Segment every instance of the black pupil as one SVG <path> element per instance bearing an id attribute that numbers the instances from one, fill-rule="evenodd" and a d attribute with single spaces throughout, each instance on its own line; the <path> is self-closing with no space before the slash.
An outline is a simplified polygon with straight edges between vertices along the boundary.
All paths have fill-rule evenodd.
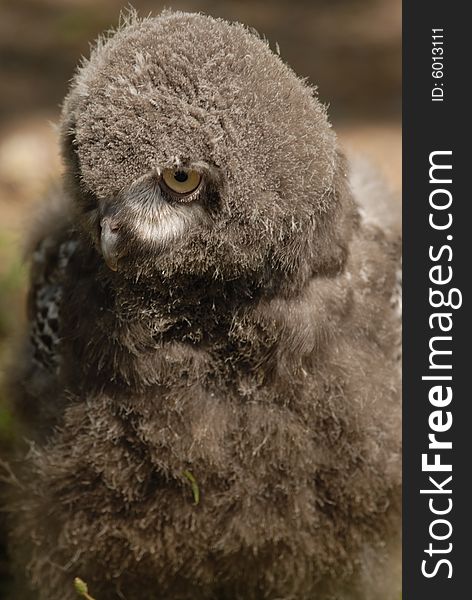
<path id="1" fill-rule="evenodd" d="M 181 183 L 187 181 L 188 177 L 187 173 L 185 171 L 179 170 L 180 171 L 176 171 L 174 175 L 175 180 Z"/>

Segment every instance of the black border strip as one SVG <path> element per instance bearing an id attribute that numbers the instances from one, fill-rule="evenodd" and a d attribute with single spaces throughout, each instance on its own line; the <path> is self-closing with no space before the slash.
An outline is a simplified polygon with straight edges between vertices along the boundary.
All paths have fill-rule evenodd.
<path id="1" fill-rule="evenodd" d="M 468 313 L 468 281 L 472 273 L 469 262 L 472 258 L 469 243 L 472 239 L 469 231 L 471 195 L 469 176 L 472 172 L 466 140 L 471 130 L 468 88 L 470 83 L 470 23 L 466 16 L 467 3 L 437 1 L 419 2 L 405 0 L 403 5 L 403 185 L 404 247 L 404 324 L 403 337 L 404 437 L 403 600 L 448 600 L 472 597 L 470 582 L 472 530 L 471 502 L 470 497 L 472 446 L 472 399 L 467 375 L 472 369 L 469 365 L 471 325 Z M 441 59 L 443 76 L 432 77 L 433 70 L 441 70 L 438 63 L 433 69 L 433 40 L 433 29 L 443 29 L 443 54 Z M 457 305 L 462 294 L 462 307 L 431 307 L 430 290 L 440 290 L 446 296 L 453 287 L 452 303 Z M 426 471 L 422 469 L 422 456 L 426 452 L 429 465 L 438 459 L 442 465 L 451 465 L 452 471 Z M 440 442 L 452 442 L 452 449 L 427 449 L 432 432 Z M 429 173 L 430 161 L 453 165 L 451 170 L 441 169 L 433 170 L 431 183 Z M 436 313 L 449 313 L 440 321 L 444 328 L 452 323 L 450 332 L 441 331 Z M 443 100 L 432 100 L 432 88 L 444 90 Z M 452 200 L 450 207 L 436 210 L 430 203 L 447 205 L 450 193 Z M 451 350 L 452 354 L 431 354 L 430 343 L 434 349 Z M 451 380 L 422 379 L 423 376 L 450 376 Z M 450 227 L 436 230 L 430 222 L 430 213 L 433 224 L 442 226 L 452 220 Z M 449 283 L 433 283 L 432 279 L 446 280 L 452 272 Z M 446 401 L 447 385 L 451 388 L 452 401 Z M 439 305 L 441 296 L 435 293 L 432 301 Z M 436 151 L 450 151 L 452 155 L 444 154 L 430 155 Z M 437 493 L 419 493 L 423 488 Z M 430 360 L 441 368 L 430 368 Z M 448 510 L 442 515 L 432 513 Z"/>

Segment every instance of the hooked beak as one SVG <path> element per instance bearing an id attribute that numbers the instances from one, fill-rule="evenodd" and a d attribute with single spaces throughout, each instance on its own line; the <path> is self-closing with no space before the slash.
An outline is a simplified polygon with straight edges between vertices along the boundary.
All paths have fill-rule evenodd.
<path id="1" fill-rule="evenodd" d="M 100 222 L 101 230 L 100 244 L 103 257 L 108 267 L 113 271 L 117 271 L 120 255 L 117 248 L 117 244 L 119 235 L 119 228 L 110 217 L 104 217 Z"/>

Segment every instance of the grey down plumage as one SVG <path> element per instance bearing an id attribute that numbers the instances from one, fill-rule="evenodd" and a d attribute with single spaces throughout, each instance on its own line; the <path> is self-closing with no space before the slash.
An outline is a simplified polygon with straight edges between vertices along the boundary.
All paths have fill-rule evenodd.
<path id="1" fill-rule="evenodd" d="M 397 599 L 399 582 L 394 578 L 399 531 L 400 463 L 400 403 L 398 287 L 399 237 L 383 189 L 349 168 L 314 90 L 292 72 L 261 38 L 242 26 L 205 16 L 168 11 L 155 18 L 131 18 L 113 34 L 101 39 L 78 70 L 62 109 L 61 138 L 65 169 L 64 184 L 45 201 L 45 213 L 31 243 L 30 334 L 11 380 L 16 407 L 27 423 L 31 447 L 14 465 L 17 488 L 11 495 L 11 548 L 21 586 L 14 597 L 65 600 L 74 599 L 73 577 L 84 578 L 96 600 L 283 600 Z M 162 181 L 171 172 L 180 183 L 192 172 L 201 183 L 190 196 L 171 194 Z"/>

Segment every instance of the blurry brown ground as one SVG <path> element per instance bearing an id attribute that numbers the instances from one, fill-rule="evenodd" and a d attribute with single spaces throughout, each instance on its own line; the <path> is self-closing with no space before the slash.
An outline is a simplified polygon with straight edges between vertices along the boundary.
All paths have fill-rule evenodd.
<path id="1" fill-rule="evenodd" d="M 79 57 L 88 54 L 88 44 L 102 31 L 117 24 L 119 12 L 127 4 L 118 0 L 0 0 L 0 373 L 22 319 L 25 275 L 19 250 L 32 209 L 40 202 L 42 193 L 49 180 L 57 178 L 60 167 L 53 124 L 57 119 L 60 104 Z M 159 12 L 164 5 L 179 9 L 199 11 L 243 22 L 255 28 L 269 40 L 274 49 L 277 42 L 282 56 L 298 74 L 318 85 L 321 99 L 330 106 L 331 117 L 343 143 L 349 149 L 361 151 L 380 167 L 394 190 L 399 191 L 401 184 L 400 155 L 401 141 L 400 118 L 401 74 L 401 0 L 175 0 L 134 0 L 133 4 L 142 15 Z M 12 426 L 5 400 L 0 397 L 0 447 L 11 434 Z"/>

